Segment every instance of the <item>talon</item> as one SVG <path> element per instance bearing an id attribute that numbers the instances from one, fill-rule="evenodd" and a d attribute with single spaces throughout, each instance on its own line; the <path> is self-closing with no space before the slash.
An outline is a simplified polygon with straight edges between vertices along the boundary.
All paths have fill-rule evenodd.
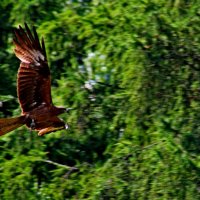
<path id="1" fill-rule="evenodd" d="M 33 118 L 30 125 L 31 130 L 35 129 L 35 122 Z"/>

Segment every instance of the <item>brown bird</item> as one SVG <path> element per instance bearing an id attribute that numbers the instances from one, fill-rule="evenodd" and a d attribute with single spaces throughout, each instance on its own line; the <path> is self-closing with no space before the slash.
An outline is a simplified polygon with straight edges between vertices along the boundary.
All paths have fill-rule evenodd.
<path id="1" fill-rule="evenodd" d="M 54 106 L 52 102 L 51 91 L 51 84 L 50 71 L 48 65 L 44 41 L 43 37 L 40 43 L 35 27 L 33 27 L 33 34 L 25 22 L 25 30 L 20 26 L 14 29 L 14 37 L 13 41 L 15 46 L 14 50 L 15 54 L 21 61 L 17 77 L 17 92 L 19 101 L 22 111 L 21 116 L 12 118 L 4 118 L 0 119 L 0 135 L 3 135 L 25 124 L 29 128 L 32 130 L 37 130 L 39 136 L 52 132 L 63 129 L 67 129 L 68 127 L 63 121 L 57 117 L 58 115 L 68 111 L 69 109 Z"/>

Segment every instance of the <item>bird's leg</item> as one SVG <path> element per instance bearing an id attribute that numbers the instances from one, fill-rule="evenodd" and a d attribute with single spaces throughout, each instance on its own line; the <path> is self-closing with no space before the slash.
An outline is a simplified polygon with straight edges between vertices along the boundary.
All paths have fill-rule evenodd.
<path id="1" fill-rule="evenodd" d="M 30 117 L 28 113 L 25 118 L 25 122 L 28 121 L 26 122 L 30 123 L 30 134 L 32 131 L 33 130 L 35 129 L 35 124 L 36 126 L 35 121 L 35 120 Z M 30 121 L 29 120 L 31 120 L 31 124 Z"/>
<path id="2" fill-rule="evenodd" d="M 31 130 L 35 129 L 35 123 L 34 119 L 31 119 L 31 123 L 30 126 Z"/>

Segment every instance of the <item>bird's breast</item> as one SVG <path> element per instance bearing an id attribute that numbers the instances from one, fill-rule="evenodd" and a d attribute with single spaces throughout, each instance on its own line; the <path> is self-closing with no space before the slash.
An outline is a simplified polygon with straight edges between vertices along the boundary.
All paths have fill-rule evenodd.
<path id="1" fill-rule="evenodd" d="M 53 107 L 42 105 L 41 105 L 29 112 L 23 113 L 24 114 L 30 118 L 35 120 L 36 121 L 49 121 L 47 120 L 53 116 L 55 116 L 55 114 L 52 108 Z"/>

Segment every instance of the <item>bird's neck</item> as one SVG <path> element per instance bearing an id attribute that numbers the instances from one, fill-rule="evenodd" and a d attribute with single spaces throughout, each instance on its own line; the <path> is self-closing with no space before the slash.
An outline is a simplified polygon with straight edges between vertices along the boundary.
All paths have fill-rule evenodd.
<path id="1" fill-rule="evenodd" d="M 55 115 L 59 115 L 66 112 L 66 108 L 62 107 L 55 107 L 54 105 L 53 109 L 53 113 L 54 111 Z"/>

